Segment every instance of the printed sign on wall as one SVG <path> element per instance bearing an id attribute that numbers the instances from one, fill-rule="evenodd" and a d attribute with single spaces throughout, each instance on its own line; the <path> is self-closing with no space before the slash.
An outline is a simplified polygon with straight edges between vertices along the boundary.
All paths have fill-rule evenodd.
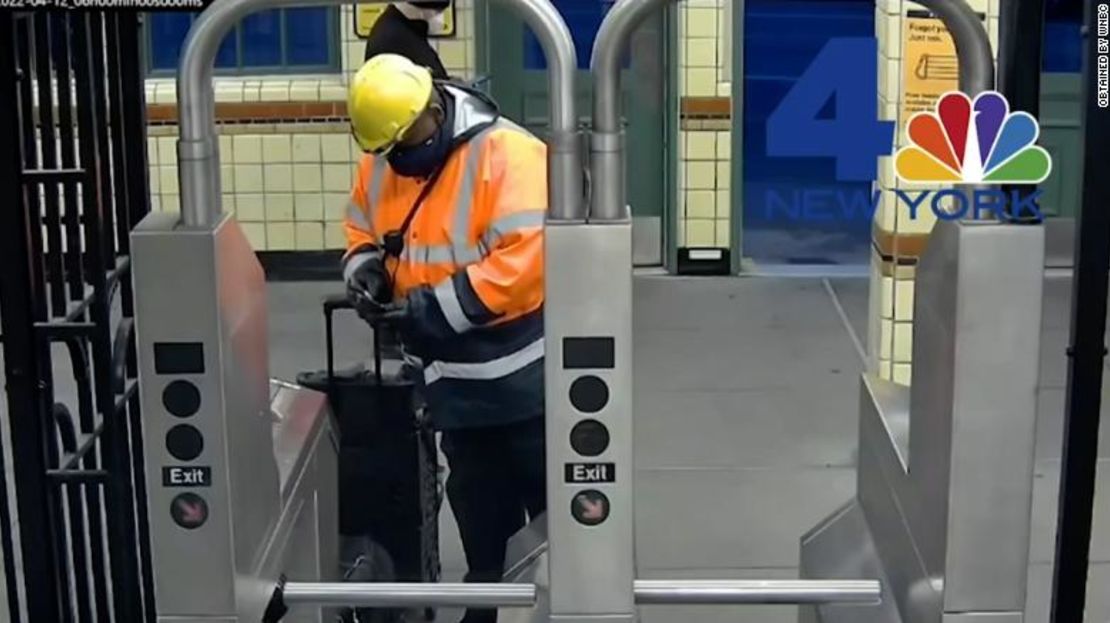
<path id="1" fill-rule="evenodd" d="M 388 6 L 384 4 L 355 4 L 354 9 L 355 18 L 354 22 L 356 35 L 360 38 L 367 39 L 374 24 Z M 444 18 L 439 28 L 433 27 L 429 35 L 433 38 L 439 38 L 454 37 L 456 29 L 456 10 L 455 5 L 453 1 L 444 13 Z"/>
<path id="2" fill-rule="evenodd" d="M 904 21 L 903 38 L 903 60 L 902 105 L 900 119 L 904 124 L 916 112 L 931 111 L 940 96 L 947 92 L 958 90 L 958 64 L 954 42 L 943 22 L 922 11 L 909 11 Z"/>

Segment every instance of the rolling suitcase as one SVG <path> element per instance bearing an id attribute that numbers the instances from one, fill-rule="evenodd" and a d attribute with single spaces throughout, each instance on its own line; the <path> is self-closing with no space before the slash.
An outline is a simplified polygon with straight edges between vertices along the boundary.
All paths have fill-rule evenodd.
<path id="1" fill-rule="evenodd" d="M 441 576 L 438 547 L 438 514 L 443 495 L 435 438 L 398 353 L 385 347 L 382 337 L 389 327 L 375 326 L 372 371 L 360 365 L 337 371 L 334 350 L 333 317 L 336 310 L 354 310 L 344 295 L 334 295 L 325 299 L 326 370 L 298 374 L 297 383 L 324 392 L 328 397 L 339 433 L 339 508 L 343 575 L 350 581 L 437 582 Z M 367 609 L 348 614 L 360 623 L 384 623 L 400 620 L 400 612 Z M 434 610 L 423 611 L 425 620 L 434 619 Z"/>

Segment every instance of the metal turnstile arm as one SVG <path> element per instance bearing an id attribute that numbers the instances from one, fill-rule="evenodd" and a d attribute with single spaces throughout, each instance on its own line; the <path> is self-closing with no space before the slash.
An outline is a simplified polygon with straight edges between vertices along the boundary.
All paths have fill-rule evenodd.
<path id="1" fill-rule="evenodd" d="M 872 580 L 637 580 L 633 583 L 636 604 L 668 604 L 769 605 L 797 605 L 845 603 L 862 604 L 876 604 L 881 602 L 881 586 L 879 581 Z"/>
<path id="2" fill-rule="evenodd" d="M 536 603 L 536 586 L 532 584 L 486 583 L 405 583 L 287 582 L 282 590 L 284 604 L 288 606 L 297 605 L 396 608 L 423 607 L 454 607 L 459 608 L 482 607 L 530 607 Z"/>
<path id="3" fill-rule="evenodd" d="M 279 590 L 281 605 L 285 607 L 294 605 L 396 608 L 421 607 L 496 608 L 530 607 L 536 604 L 537 587 L 533 584 L 498 583 L 490 584 L 466 583 L 345 583 L 287 582 Z M 881 585 L 876 580 L 636 580 L 633 586 L 636 604 L 739 605 L 868 604 L 880 603 Z"/>

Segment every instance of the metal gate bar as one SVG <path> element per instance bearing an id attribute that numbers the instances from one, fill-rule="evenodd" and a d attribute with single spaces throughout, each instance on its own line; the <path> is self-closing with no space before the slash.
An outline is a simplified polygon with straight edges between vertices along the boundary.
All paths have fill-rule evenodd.
<path id="1" fill-rule="evenodd" d="M 10 610 L 17 621 L 151 621 L 153 610 L 144 497 L 134 492 L 143 490 L 141 435 L 134 350 L 128 232 L 149 210 L 142 72 L 139 63 L 139 17 L 134 13 L 42 12 L 0 14 L 0 112 L 4 119 L 0 132 L 15 139 L 22 152 L 0 156 L 0 242 L 3 344 L 19 524 L 19 542 L 5 548 Z M 51 346 L 64 344 L 76 389 L 73 406 L 56 402 L 55 372 Z M 19 610 L 13 548 L 21 545 L 26 603 Z M 7 536 L 10 519 L 0 499 L 0 529 Z M 120 321 L 112 320 L 118 305 Z"/>

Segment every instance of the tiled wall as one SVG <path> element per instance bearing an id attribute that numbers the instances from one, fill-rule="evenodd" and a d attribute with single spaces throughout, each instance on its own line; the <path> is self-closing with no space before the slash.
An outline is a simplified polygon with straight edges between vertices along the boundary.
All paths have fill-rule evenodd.
<path id="1" fill-rule="evenodd" d="M 918 209 L 916 218 L 911 219 L 908 209 L 895 201 L 894 189 L 918 190 L 939 187 L 901 182 L 895 179 L 892 158 L 881 158 L 877 186 L 883 192 L 873 228 L 873 248 L 871 264 L 871 295 L 869 321 L 869 365 L 882 377 L 909 385 L 912 369 L 912 330 L 915 263 L 937 219 L 930 209 Z M 897 145 L 905 144 L 904 125 L 908 120 L 901 117 L 904 66 L 903 59 L 903 29 L 906 12 L 924 8 L 907 0 L 879 0 L 876 4 L 876 31 L 879 43 L 879 97 L 880 111 L 884 118 L 898 122 Z M 973 9 L 987 16 L 986 26 L 995 51 L 997 47 L 998 15 L 998 0 L 969 0 Z"/>
<path id="2" fill-rule="evenodd" d="M 342 243 L 337 227 L 343 203 L 339 194 L 346 191 L 357 157 L 346 126 L 338 118 L 294 123 L 266 121 L 220 123 L 225 210 L 235 209 L 258 250 L 311 250 L 334 248 Z M 679 245 L 728 247 L 730 235 L 730 180 L 731 121 L 726 114 L 683 115 L 678 186 Z M 731 28 L 729 0 L 688 0 L 679 6 L 679 87 L 682 98 L 704 101 L 726 99 L 731 92 L 729 32 Z M 327 75 L 216 80 L 216 103 L 276 105 L 293 102 L 345 102 L 347 81 L 363 60 L 364 43 L 355 36 L 351 6 L 341 8 L 342 62 L 344 73 Z M 175 125 L 152 125 L 150 160 L 153 204 L 157 209 L 174 210 L 179 206 L 174 149 Z M 457 0 L 457 32 L 455 38 L 432 40 L 450 73 L 466 78 L 475 74 L 474 17 L 473 0 Z M 149 80 L 147 86 L 147 103 L 166 105 L 177 102 L 174 80 Z"/>
<path id="3" fill-rule="evenodd" d="M 343 248 L 344 242 L 341 223 L 359 153 L 350 137 L 348 124 L 334 119 L 274 124 L 273 120 L 224 122 L 219 124 L 222 182 L 224 210 L 234 211 L 256 250 L 315 250 Z M 362 63 L 365 44 L 354 35 L 353 10 L 349 4 L 341 8 L 342 74 L 245 79 L 218 79 L 215 85 L 217 103 L 287 104 L 291 102 L 346 102 L 346 82 Z M 180 201 L 176 165 L 176 125 L 153 125 L 149 128 L 148 149 L 153 210 L 178 210 Z M 454 75 L 465 78 L 474 76 L 473 0 L 457 0 L 457 37 L 432 41 L 448 70 Z M 177 100 L 174 80 L 150 80 L 147 84 L 147 104 L 174 104 Z"/>
<path id="4" fill-rule="evenodd" d="M 699 118 L 683 115 L 680 132 L 679 198 L 678 241 L 681 246 L 729 247 L 730 241 L 731 198 L 730 194 L 731 120 L 726 114 Z M 730 54 L 731 8 L 728 0 L 689 0 L 680 4 L 679 13 L 680 44 L 678 48 L 680 96 L 687 98 L 726 98 L 731 95 Z"/>

